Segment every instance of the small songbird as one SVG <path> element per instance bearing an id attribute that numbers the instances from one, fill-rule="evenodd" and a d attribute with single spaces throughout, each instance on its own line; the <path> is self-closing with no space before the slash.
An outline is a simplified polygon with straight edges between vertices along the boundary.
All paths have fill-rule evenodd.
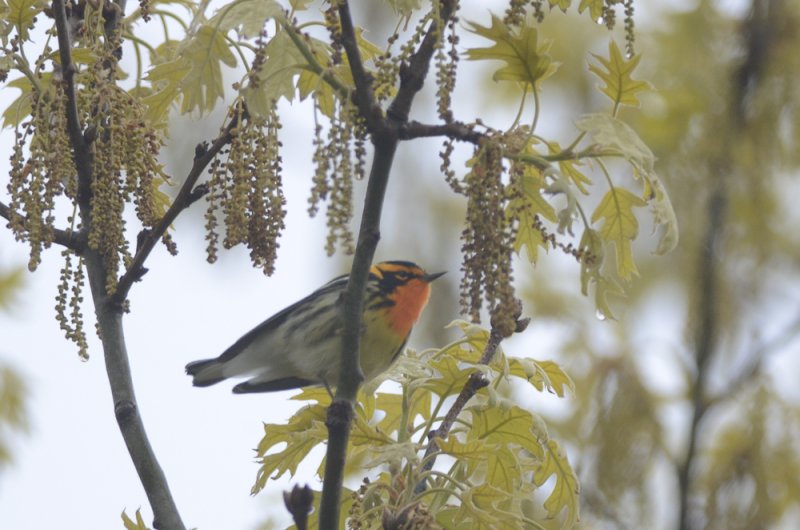
<path id="1" fill-rule="evenodd" d="M 217 358 L 192 362 L 186 366 L 186 373 L 192 375 L 194 386 L 209 386 L 231 377 L 249 376 L 248 380 L 235 386 L 233 393 L 269 392 L 322 384 L 328 386 L 338 384 L 339 378 L 343 321 L 341 309 L 349 275 L 343 275 L 329 282 L 310 295 L 274 315 L 247 333 Z M 402 351 L 414 326 L 429 298 L 431 282 L 445 272 L 429 274 L 417 265 L 406 261 L 387 261 L 371 266 L 365 294 L 360 347 L 360 363 L 366 382 L 387 370 Z"/>

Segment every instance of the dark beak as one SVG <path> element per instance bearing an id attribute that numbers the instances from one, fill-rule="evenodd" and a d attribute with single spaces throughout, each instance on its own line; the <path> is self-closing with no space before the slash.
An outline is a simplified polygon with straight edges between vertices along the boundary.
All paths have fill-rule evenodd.
<path id="1" fill-rule="evenodd" d="M 442 271 L 444 272 L 430 273 L 425 275 L 421 278 L 426 282 L 429 283 L 433 281 L 446 273 L 446 271 Z"/>

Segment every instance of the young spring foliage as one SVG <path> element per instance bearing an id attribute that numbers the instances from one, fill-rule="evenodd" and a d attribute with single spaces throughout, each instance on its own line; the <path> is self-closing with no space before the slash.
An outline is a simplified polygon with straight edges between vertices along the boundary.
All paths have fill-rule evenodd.
<path id="1" fill-rule="evenodd" d="M 177 250 L 166 229 L 178 212 L 206 194 L 208 259 L 214 262 L 219 247 L 247 246 L 254 265 L 272 273 L 286 213 L 282 184 L 279 101 L 311 102 L 315 124 L 309 142 L 313 172 L 308 211 L 313 216 L 326 204 L 327 252 L 352 251 L 353 191 L 366 174 L 367 146 L 379 122 L 402 121 L 402 140 L 434 135 L 446 137 L 441 164 L 445 179 L 466 201 L 461 290 L 462 309 L 477 323 L 487 307 L 492 327 L 509 337 L 518 318 L 512 259 L 523 250 L 531 263 L 543 258 L 540 250 L 561 250 L 578 262 L 582 293 L 593 292 L 600 315 L 613 317 L 607 295 L 623 293 L 637 273 L 632 244 L 639 234 L 638 216 L 648 206 L 660 235 L 656 253 L 666 253 L 678 243 L 676 221 L 665 188 L 654 169 L 655 156 L 617 113 L 622 106 L 638 106 L 637 94 L 651 87 L 633 76 L 640 57 L 633 53 L 633 4 L 625 2 L 625 56 L 610 39 L 608 56 L 594 55 L 589 70 L 600 78 L 599 92 L 611 100 L 610 108 L 576 118 L 573 139 L 544 138 L 537 128 L 546 111 L 539 98 L 560 67 L 538 25 L 546 8 L 575 9 L 612 28 L 616 1 L 510 1 L 503 17 L 492 14 L 488 25 L 471 20 L 458 25 L 458 2 L 391 1 L 399 22 L 384 46 L 369 43 L 360 29 L 345 43 L 338 2 L 326 3 L 318 14 L 305 1 L 235 0 L 205 14 L 206 4 L 181 0 L 145 2 L 127 16 L 109 1 L 69 3 L 72 70 L 61 70 L 62 52 L 30 40 L 35 24 L 54 37 L 51 14 L 39 0 L 0 0 L 3 77 L 15 73 L 7 86 L 22 92 L 3 112 L 3 126 L 16 129 L 9 191 L 9 225 L 17 238 L 30 244 L 32 270 L 58 235 L 78 235 L 103 263 L 106 294 L 141 278 L 140 245 L 155 229 L 171 253 Z M 538 416 L 501 398 L 498 388 L 515 379 L 562 396 L 573 383 L 554 362 L 506 357 L 500 351 L 487 367 L 478 362 L 490 334 L 475 325 L 459 323 L 465 338 L 443 348 L 404 358 L 388 376 L 402 385 L 402 395 L 362 391 L 350 441 L 349 466 L 385 469 L 346 500 L 350 520 L 367 527 L 380 525 L 383 517 L 424 525 L 453 520 L 457 527 L 515 528 L 534 523 L 539 516 L 530 504 L 544 482 L 554 482 L 543 503 L 545 514 L 571 526 L 578 518 L 578 483 L 564 453 Z M 269 425 L 259 451 L 261 466 L 253 492 L 261 490 L 270 477 L 293 473 L 312 448 L 328 439 L 324 422 L 329 396 L 322 390 L 305 390 L 297 399 L 312 401 L 283 426 Z M 171 111 L 203 117 L 223 101 L 230 101 L 217 141 L 198 145 L 183 202 L 168 199 L 161 188 L 173 182 L 158 161 Z M 517 118 L 509 125 L 457 117 L 457 65 L 462 58 L 492 64 L 492 79 L 518 90 Z M 81 317 L 85 263 L 74 241 L 67 246 L 55 310 L 62 329 L 86 357 L 87 343 Z M 431 40 L 438 124 L 410 123 L 396 99 L 419 52 Z M 433 441 L 452 466 L 449 472 L 427 469 L 423 456 L 428 434 L 440 423 L 445 400 L 459 393 L 477 371 L 492 381 L 471 400 L 446 438 Z M 161 21 L 162 42 L 148 43 L 137 37 L 136 28 L 154 18 Z M 67 121 L 75 107 L 78 133 L 88 148 L 86 158 L 52 155 L 75 152 L 75 124 Z M 451 160 L 456 140 L 473 149 L 464 168 L 455 168 Z M 134 238 L 125 222 L 126 209 L 135 211 L 138 233 Z M 135 69 L 123 72 L 119 54 L 135 57 Z M 228 91 L 223 80 L 236 67 L 241 75 Z M 354 48 L 360 56 L 360 74 L 351 63 Z M 57 218 L 57 202 L 74 213 Z M 210 174 L 204 186 L 192 187 L 207 169 Z M 463 46 L 465 35 L 480 45 Z M 209 151 L 213 160 L 198 164 Z M 625 161 L 625 170 L 609 161 Z"/>
<path id="2" fill-rule="evenodd" d="M 549 436 L 543 419 L 503 398 L 510 381 L 522 381 L 538 392 L 546 391 L 562 397 L 575 388 L 572 381 L 555 362 L 507 356 L 499 350 L 488 366 L 478 363 L 489 339 L 489 331 L 461 320 L 451 324 L 461 331 L 461 338 L 440 349 L 407 354 L 392 369 L 360 392 L 348 453 L 348 473 L 361 476 L 371 470 L 358 490 L 349 492 L 349 524 L 355 528 L 380 528 L 384 517 L 402 517 L 412 527 L 424 527 L 434 521 L 447 528 L 519 528 L 541 516 L 530 506 L 535 491 L 554 476 L 554 488 L 548 491 L 543 506 L 547 517 L 557 517 L 569 528 L 579 517 L 579 484 L 561 446 Z M 268 424 L 257 450 L 260 466 L 252 493 L 262 490 L 270 478 L 278 478 L 288 472 L 292 477 L 313 448 L 327 441 L 326 411 L 331 399 L 326 389 L 310 387 L 291 399 L 312 402 L 297 411 L 286 424 Z M 436 440 L 440 453 L 447 456 L 445 469 L 426 470 L 423 457 L 430 431 L 446 411 L 448 400 L 459 393 L 474 371 L 481 371 L 491 383 L 466 406 L 447 438 Z M 373 392 L 386 379 L 400 384 L 400 393 Z M 422 482 L 428 486 L 423 491 L 415 487 Z"/>

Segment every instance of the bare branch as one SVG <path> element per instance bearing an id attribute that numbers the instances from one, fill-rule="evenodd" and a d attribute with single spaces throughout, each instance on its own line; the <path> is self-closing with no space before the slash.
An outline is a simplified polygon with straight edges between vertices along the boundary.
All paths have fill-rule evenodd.
<path id="1" fill-rule="evenodd" d="M 54 238 L 53 241 L 57 244 L 72 250 L 77 254 L 81 254 L 86 244 L 80 233 L 69 230 L 53 229 Z M 0 201 L 0 216 L 10 221 L 14 215 L 10 207 Z"/>
<path id="2" fill-rule="evenodd" d="M 418 49 L 411 57 L 408 63 L 401 66 L 400 74 L 401 84 L 396 95 L 387 112 L 389 118 L 400 123 L 407 122 L 412 102 L 417 93 L 421 90 L 428 71 L 431 59 L 435 50 L 437 40 L 440 36 L 439 24 L 434 20 L 430 25 L 426 34 Z M 447 21 L 453 16 L 458 0 L 440 0 L 440 16 L 443 21 Z"/>
<path id="3" fill-rule="evenodd" d="M 437 439 L 446 439 L 456 419 L 471 398 L 482 388 L 486 387 L 489 383 L 481 372 L 474 372 L 469 378 L 438 428 L 428 433 L 428 442 L 423 459 L 423 473 L 432 469 L 435 463 L 438 450 Z M 496 327 L 492 327 L 491 331 L 479 364 L 486 365 L 490 362 L 503 338 L 502 334 Z M 419 494 L 425 491 L 427 483 L 423 479 L 415 487 L 415 494 Z"/>
<path id="4" fill-rule="evenodd" d="M 453 139 L 478 145 L 485 135 L 474 130 L 472 126 L 456 121 L 440 124 L 424 124 L 417 121 L 411 121 L 400 125 L 398 132 L 400 140 L 409 140 L 424 137 L 431 137 L 444 136 Z"/>
<path id="5" fill-rule="evenodd" d="M 365 120 L 368 128 L 373 131 L 378 127 L 384 126 L 382 110 L 375 102 L 371 76 L 367 72 L 364 67 L 358 45 L 358 41 L 353 24 L 348 0 L 339 0 L 338 9 L 342 35 L 342 45 L 346 53 L 356 89 L 355 94 L 355 101 L 361 115 Z"/>
<path id="6" fill-rule="evenodd" d="M 240 118 L 236 114 L 211 145 L 199 144 L 196 148 L 193 164 L 173 203 L 165 214 L 152 229 L 146 232 L 139 242 L 136 254 L 127 270 L 118 282 L 117 288 L 112 298 L 113 302 L 120 304 L 125 300 L 133 283 L 141 279 L 145 272 L 144 263 L 157 243 L 163 236 L 180 213 L 204 195 L 204 189 L 195 189 L 195 184 L 208 165 L 224 146 L 230 142 L 233 136 L 231 131 L 238 125 Z"/>

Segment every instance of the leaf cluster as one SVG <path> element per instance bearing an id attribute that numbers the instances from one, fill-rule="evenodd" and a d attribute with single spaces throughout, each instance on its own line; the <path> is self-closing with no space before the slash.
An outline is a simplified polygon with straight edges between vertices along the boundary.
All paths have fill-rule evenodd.
<path id="1" fill-rule="evenodd" d="M 509 402 L 501 395 L 511 379 L 527 382 L 535 391 L 547 391 L 562 396 L 575 385 L 555 362 L 508 357 L 500 350 L 488 366 L 477 364 L 489 337 L 488 330 L 459 320 L 452 325 L 460 330 L 462 337 L 441 349 L 403 355 L 392 369 L 360 392 L 348 448 L 348 473 L 357 474 L 372 470 L 359 489 L 353 492 L 343 505 L 343 513 L 349 513 L 348 524 L 355 528 L 379 528 L 387 520 L 399 521 L 402 526 L 418 528 L 448 527 L 517 528 L 525 524 L 538 525 L 533 495 L 552 477 L 556 481 L 543 502 L 547 518 L 560 517 L 565 528 L 571 526 L 578 518 L 579 485 L 575 474 L 558 442 L 550 438 L 541 417 Z M 309 388 L 292 399 L 312 402 L 296 412 L 285 425 L 268 424 L 257 450 L 260 465 L 252 493 L 263 490 L 269 479 L 293 473 L 314 447 L 326 441 L 325 413 L 331 397 L 323 388 Z M 424 454 L 429 435 L 441 420 L 451 398 L 460 392 L 472 373 L 480 370 L 491 382 L 462 413 L 448 437 L 435 442 L 446 466 L 426 471 Z M 400 393 L 372 392 L 386 379 L 400 384 Z"/>

